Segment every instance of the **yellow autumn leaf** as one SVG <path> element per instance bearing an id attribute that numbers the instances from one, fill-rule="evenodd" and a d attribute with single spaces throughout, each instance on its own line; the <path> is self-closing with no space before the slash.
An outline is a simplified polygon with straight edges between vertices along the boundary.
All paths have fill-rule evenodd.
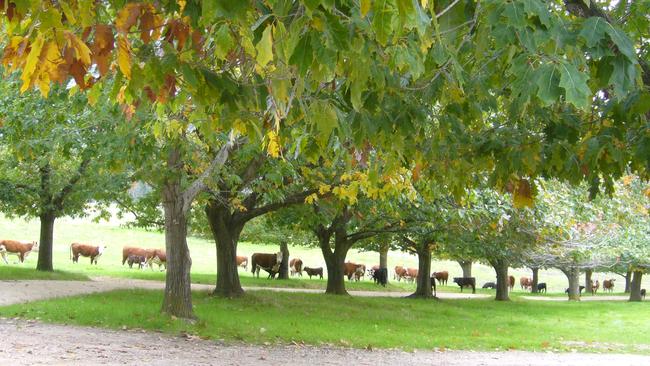
<path id="1" fill-rule="evenodd" d="M 40 64 L 41 68 L 36 76 L 34 77 L 43 97 L 47 97 L 50 90 L 50 85 L 52 81 L 60 79 L 59 70 L 59 65 L 63 62 L 59 48 L 55 41 L 50 41 L 44 46 Z"/>
<path id="2" fill-rule="evenodd" d="M 371 0 L 361 0 L 360 3 L 360 8 L 361 16 L 364 17 L 366 16 L 369 11 L 371 7 Z"/>
<path id="3" fill-rule="evenodd" d="M 644 193 L 646 196 L 646 197 L 650 198 L 650 187 L 648 187 L 644 192 Z"/>
<path id="4" fill-rule="evenodd" d="M 267 64 L 273 60 L 273 52 L 272 25 L 268 25 L 265 29 L 260 40 L 256 46 L 257 54 L 256 60 L 261 67 L 265 67 Z"/>
<path id="5" fill-rule="evenodd" d="M 633 176 L 629 175 L 628 175 L 624 177 L 623 176 L 622 182 L 623 180 L 623 185 L 628 186 L 633 180 Z"/>
<path id="6" fill-rule="evenodd" d="M 45 42 L 42 34 L 39 34 L 31 46 L 31 49 L 26 59 L 25 65 L 21 77 L 23 84 L 20 90 L 21 93 L 26 91 L 33 84 L 32 79 L 36 70 L 36 66 L 40 59 L 42 49 Z"/>
<path id="7" fill-rule="evenodd" d="M 322 195 L 330 191 L 331 190 L 331 186 L 326 184 L 321 184 L 319 187 L 319 193 Z"/>
<path id="8" fill-rule="evenodd" d="M 84 65 L 89 66 L 91 63 L 91 52 L 88 46 L 71 32 L 67 32 L 66 35 L 69 41 L 68 45 L 74 47 L 76 59 L 81 61 Z"/>
<path id="9" fill-rule="evenodd" d="M 130 46 L 127 39 L 125 35 L 118 35 L 118 65 L 122 73 L 130 80 L 131 74 L 131 63 Z"/>
<path id="10" fill-rule="evenodd" d="M 315 193 L 313 193 L 305 198 L 304 202 L 308 204 L 312 204 L 317 201 L 318 201 L 318 195 Z"/>
<path id="11" fill-rule="evenodd" d="M 268 139 L 267 151 L 269 155 L 275 158 L 279 157 L 280 155 L 280 147 L 278 139 L 278 135 L 272 130 L 273 131 L 269 131 L 267 135 Z"/>

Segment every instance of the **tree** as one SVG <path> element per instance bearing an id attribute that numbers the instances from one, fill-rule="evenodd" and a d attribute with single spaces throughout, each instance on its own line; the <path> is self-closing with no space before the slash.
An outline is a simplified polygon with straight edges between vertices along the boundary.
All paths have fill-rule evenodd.
<path id="1" fill-rule="evenodd" d="M 33 92 L 18 94 L 17 90 L 18 80 L 13 76 L 0 83 L 0 112 L 3 116 L 0 133 L 0 210 L 10 215 L 40 218 L 40 233 L 37 270 L 53 271 L 52 255 L 55 219 L 66 216 L 85 216 L 92 206 L 100 211 L 103 204 L 118 192 L 126 190 L 126 181 L 119 171 L 116 155 L 121 148 L 112 131 L 114 127 L 120 120 L 116 109 L 103 101 L 91 107 L 84 96 L 59 87 L 54 88 L 47 100 Z"/>

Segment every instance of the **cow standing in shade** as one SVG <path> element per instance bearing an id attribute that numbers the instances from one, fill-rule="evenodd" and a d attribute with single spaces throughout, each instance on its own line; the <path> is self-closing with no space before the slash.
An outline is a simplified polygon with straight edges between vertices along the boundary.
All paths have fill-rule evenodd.
<path id="1" fill-rule="evenodd" d="M 322 278 L 323 280 L 323 269 L 322 267 L 312 268 L 308 267 L 304 267 L 303 271 L 304 270 L 306 272 L 310 279 L 311 279 L 312 276 L 319 276 L 321 280 Z"/>
<path id="2" fill-rule="evenodd" d="M 441 285 L 447 285 L 447 280 L 448 282 L 449 275 L 448 271 L 442 271 L 438 272 L 433 272 L 432 277 L 433 277 L 439 281 L 437 282 Z"/>
<path id="3" fill-rule="evenodd" d="M 247 270 L 248 261 L 248 257 L 244 256 L 236 256 L 236 262 L 237 266 L 244 268 L 244 270 Z"/>
<path id="4" fill-rule="evenodd" d="M 452 281 L 458 284 L 462 292 L 464 287 L 471 287 L 472 289 L 472 293 L 475 293 L 476 285 L 475 277 L 455 277 Z"/>
<path id="5" fill-rule="evenodd" d="M 301 259 L 297 258 L 292 258 L 289 264 L 290 272 L 291 276 L 297 275 L 302 276 L 303 263 Z"/>
<path id="6" fill-rule="evenodd" d="M 260 269 L 263 269 L 269 273 L 268 279 L 275 278 L 275 275 L 279 272 L 280 266 L 282 262 L 283 257 L 282 252 L 278 252 L 274 254 L 266 253 L 254 253 L 251 258 L 252 273 L 259 278 L 259 273 Z"/>
<path id="7" fill-rule="evenodd" d="M 152 253 L 150 258 L 147 259 L 147 263 L 152 271 L 153 269 L 153 265 L 154 263 L 158 265 L 158 270 L 163 271 L 162 266 L 166 271 L 166 251 L 162 249 L 154 249 Z"/>
<path id="8" fill-rule="evenodd" d="M 102 255 L 106 248 L 106 245 L 99 246 L 95 246 L 87 244 L 77 243 L 72 243 L 70 247 L 70 255 L 73 263 L 78 263 L 79 256 L 90 257 L 90 264 L 98 264 L 97 259 Z"/>
<path id="9" fill-rule="evenodd" d="M 376 284 L 383 285 L 381 286 L 385 287 L 387 283 L 388 272 L 386 268 L 379 268 L 372 271 L 372 278 Z"/>

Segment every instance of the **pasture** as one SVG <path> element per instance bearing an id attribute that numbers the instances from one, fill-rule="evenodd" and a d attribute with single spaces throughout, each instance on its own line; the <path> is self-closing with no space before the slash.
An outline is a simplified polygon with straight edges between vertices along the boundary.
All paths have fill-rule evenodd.
<path id="1" fill-rule="evenodd" d="M 164 273 L 158 271 L 130 269 L 121 263 L 121 248 L 126 245 L 153 248 L 164 248 L 164 233 L 124 227 L 122 221 L 116 219 L 96 223 L 88 218 L 78 219 L 63 218 L 56 221 L 54 233 L 54 268 L 59 271 L 54 274 L 38 274 L 33 271 L 21 271 L 17 268 L 35 268 L 38 253 L 31 253 L 24 264 L 14 264 L 16 257 L 9 256 L 10 266 L 0 262 L 0 279 L 25 279 L 31 276 L 46 276 L 33 279 L 61 279 L 47 276 L 68 276 L 72 279 L 80 279 L 75 276 L 86 276 L 121 277 L 164 281 Z M 207 238 L 188 237 L 192 258 L 192 281 L 196 283 L 211 284 L 215 283 L 216 273 L 216 252 L 214 242 Z M 409 291 L 415 289 L 415 284 L 392 281 L 392 268 L 397 265 L 417 268 L 417 256 L 406 253 L 391 251 L 388 256 L 388 265 L 390 282 L 386 289 L 376 286 L 367 280 L 358 283 L 346 282 L 347 288 L 353 290 Z M 267 280 L 263 270 L 259 279 L 253 277 L 249 267 L 247 271 L 240 269 L 240 278 L 243 286 L 308 288 L 317 289 L 324 289 L 326 284 L 325 280 L 310 279 L 306 276 L 293 278 L 287 281 Z M 39 240 L 39 224 L 37 220 L 9 219 L 0 215 L 0 239 Z M 73 241 L 98 245 L 107 245 L 107 251 L 100 257 L 98 265 L 89 265 L 89 258 L 81 257 L 76 265 L 70 258 L 70 245 Z M 311 247 L 297 246 L 289 246 L 290 256 L 301 258 L 306 266 L 326 268 L 320 249 Z M 566 277 L 558 270 L 540 270 L 540 281 L 548 284 L 549 297 L 556 293 L 561 296 L 567 285 Z M 458 288 L 450 279 L 463 274 L 457 262 L 433 259 L 432 271 L 448 270 L 450 274 L 449 286 L 441 286 L 440 291 L 458 292 Z M 256 252 L 278 252 L 278 246 L 261 243 L 241 242 L 238 247 L 238 254 L 248 256 Z M 361 252 L 353 248 L 349 253 L 347 260 L 372 266 L 379 263 L 379 255 L 375 252 Z M 492 268 L 475 262 L 472 275 L 477 278 L 477 288 L 487 281 L 495 281 L 496 277 Z M 510 269 L 510 274 L 517 278 L 513 295 L 529 293 L 520 289 L 518 279 L 522 276 L 532 276 L 529 269 Z M 624 279 L 616 274 L 595 273 L 592 279 L 616 278 L 615 293 L 623 292 Z M 645 276 L 643 288 L 650 288 L 650 276 Z M 487 289 L 480 293 L 491 293 Z"/>
<path id="2" fill-rule="evenodd" d="M 160 314 L 161 291 L 126 290 L 106 293 L 37 302 L 0 308 L 0 316 L 43 320 L 52 322 L 123 329 L 142 329 L 197 336 L 208 339 L 269 344 L 290 342 L 362 348 L 390 348 L 431 350 L 440 349 L 566 351 L 650 353 L 650 303 L 603 302 L 561 303 L 516 300 L 506 303 L 489 300 L 409 300 L 397 298 L 370 298 L 258 291 L 249 291 L 244 297 L 235 299 L 217 299 L 202 291 L 194 294 L 195 312 L 200 321 L 192 324 Z"/>

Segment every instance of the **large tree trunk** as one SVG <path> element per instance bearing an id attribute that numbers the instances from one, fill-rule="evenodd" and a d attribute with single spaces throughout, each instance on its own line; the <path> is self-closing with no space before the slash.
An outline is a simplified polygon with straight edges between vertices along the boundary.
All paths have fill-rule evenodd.
<path id="1" fill-rule="evenodd" d="M 210 200 L 205 209 L 216 246 L 217 254 L 217 271 L 216 286 L 213 294 L 218 296 L 227 297 L 234 297 L 241 296 L 244 292 L 240 283 L 236 261 L 237 247 L 239 236 L 243 227 L 241 224 L 235 225 L 230 222 L 228 209 L 223 207 L 216 200 Z"/>
<path id="2" fill-rule="evenodd" d="M 593 283 L 592 278 L 593 270 L 591 269 L 587 269 L 585 272 L 585 291 L 593 292 L 592 291 Z"/>
<path id="3" fill-rule="evenodd" d="M 460 260 L 458 262 L 461 268 L 463 273 L 463 277 L 472 277 L 472 261 Z"/>
<path id="4" fill-rule="evenodd" d="M 562 269 L 562 272 L 567 276 L 569 284 L 568 299 L 574 301 L 580 301 L 579 279 L 580 271 L 576 268 L 570 268 L 568 269 Z"/>
<path id="5" fill-rule="evenodd" d="M 40 215 L 40 235 L 39 240 L 37 270 L 42 271 L 53 271 L 53 236 L 54 224 L 56 217 L 55 213 L 48 212 Z"/>
<path id="6" fill-rule="evenodd" d="M 289 252 L 287 244 L 287 242 L 283 241 L 280 244 L 280 250 L 283 256 L 283 258 L 280 267 L 278 277 L 278 279 L 289 279 L 289 273 L 288 269 L 289 259 Z"/>
<path id="7" fill-rule="evenodd" d="M 167 259 L 167 265 L 165 289 L 162 307 L 162 312 L 181 318 L 194 319 L 191 292 L 191 279 L 190 274 L 192 261 L 187 243 L 187 219 L 183 209 L 183 195 L 180 185 L 180 179 L 172 178 L 163 186 L 163 202 L 165 218 L 165 239 Z"/>
<path id="8" fill-rule="evenodd" d="M 418 254 L 418 268 L 417 285 L 415 293 L 412 294 L 408 297 L 421 298 L 429 298 L 433 297 L 431 281 L 430 275 L 431 271 L 431 252 L 429 249 L 428 245 L 424 245 L 424 247 L 418 247 L 417 256 Z"/>
<path id="9" fill-rule="evenodd" d="M 495 300 L 500 301 L 509 301 L 508 288 L 509 284 L 508 271 L 508 262 L 504 260 L 500 259 L 498 260 L 490 261 L 496 273 L 497 281 L 496 295 Z"/>
<path id="10" fill-rule="evenodd" d="M 625 278 L 625 288 L 624 293 L 630 293 L 631 291 L 631 283 L 632 273 L 631 271 L 627 271 Z"/>
<path id="11" fill-rule="evenodd" d="M 539 268 L 537 268 L 533 267 L 532 269 L 531 267 L 532 273 L 532 279 L 531 292 L 534 293 L 538 293 L 539 272 Z"/>
<path id="12" fill-rule="evenodd" d="M 389 247 L 387 246 L 382 246 L 380 249 L 379 253 L 380 257 L 379 264 L 380 268 L 388 268 L 388 264 L 387 263 Z M 386 283 L 390 282 L 389 281 L 389 276 L 386 276 Z"/>
<path id="13" fill-rule="evenodd" d="M 327 285 L 326 292 L 327 294 L 348 295 L 345 286 L 344 263 L 347 254 L 347 250 L 342 248 L 336 248 L 333 253 L 327 248 L 321 247 L 324 256 L 327 268 Z"/>
<path id="14" fill-rule="evenodd" d="M 639 271 L 634 271 L 633 273 L 633 277 L 631 283 L 631 285 L 629 301 L 642 301 L 642 297 L 640 292 L 641 290 L 641 285 L 643 274 L 643 272 Z"/>

